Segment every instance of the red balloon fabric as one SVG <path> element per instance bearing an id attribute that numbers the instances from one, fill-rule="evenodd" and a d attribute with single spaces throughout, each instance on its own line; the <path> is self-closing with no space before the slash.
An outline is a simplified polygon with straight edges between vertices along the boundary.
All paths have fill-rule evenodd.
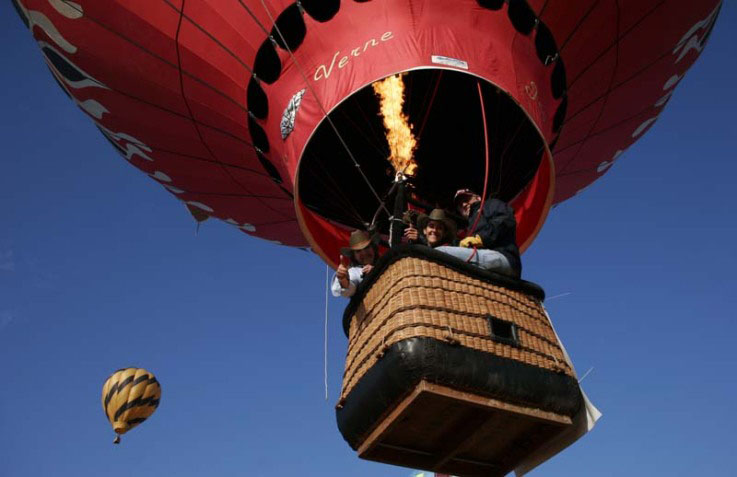
<path id="1" fill-rule="evenodd" d="M 518 241 L 523 249 L 533 241 L 552 205 L 571 198 L 605 173 L 623 152 L 653 125 L 681 79 L 703 49 L 720 9 L 721 1 L 635 0 L 303 0 L 297 3 L 280 0 L 94 0 L 13 0 L 19 15 L 32 32 L 55 79 L 72 100 L 85 112 L 120 154 L 190 207 L 222 220 L 254 236 L 292 246 L 309 247 L 334 266 L 351 229 L 369 223 L 391 185 L 392 175 L 386 172 L 386 145 L 370 83 L 403 71 L 408 92 L 405 106 L 419 136 L 417 194 L 437 203 L 457 186 L 483 184 L 483 138 L 478 103 L 484 100 L 490 118 L 484 126 L 493 136 L 491 184 L 497 184 L 496 194 L 514 204 L 519 224 Z M 480 100 L 475 83 L 485 86 Z"/>

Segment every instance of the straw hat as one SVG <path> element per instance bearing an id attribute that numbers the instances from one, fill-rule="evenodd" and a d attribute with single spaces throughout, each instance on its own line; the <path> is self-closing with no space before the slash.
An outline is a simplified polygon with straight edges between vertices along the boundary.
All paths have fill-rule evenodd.
<path id="1" fill-rule="evenodd" d="M 446 227 L 446 238 L 451 240 L 455 238 L 457 231 L 457 226 L 454 220 L 447 216 L 445 211 L 442 209 L 433 209 L 429 215 L 424 214 L 420 215 L 417 221 L 418 230 L 424 230 L 429 221 L 439 221 L 444 223 Z"/>
<path id="2" fill-rule="evenodd" d="M 361 250 L 371 245 L 377 245 L 379 241 L 379 236 L 377 235 L 371 236 L 366 232 L 362 230 L 355 230 L 350 234 L 349 245 L 350 246 L 339 249 L 341 254 L 349 258 L 353 257 L 353 252 L 356 251 Z"/>

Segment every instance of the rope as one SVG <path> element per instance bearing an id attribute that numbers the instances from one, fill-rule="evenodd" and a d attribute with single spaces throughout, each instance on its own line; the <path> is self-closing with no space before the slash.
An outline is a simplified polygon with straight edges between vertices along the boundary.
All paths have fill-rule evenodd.
<path id="1" fill-rule="evenodd" d="M 325 309 L 324 332 L 324 377 L 325 399 L 327 402 L 328 398 L 328 369 L 327 365 L 328 341 L 328 310 L 329 296 L 328 291 L 330 286 L 329 275 L 329 267 L 326 263 L 326 278 L 325 301 Z"/>
<path id="2" fill-rule="evenodd" d="M 273 26 L 283 43 L 290 57 L 296 66 L 307 87 L 315 99 L 322 113 L 327 120 L 361 176 L 382 208 L 386 211 L 388 215 L 391 215 L 379 195 L 370 182 L 345 142 L 331 118 L 328 114 L 323 105 L 304 72 L 300 64 L 289 47 L 288 43 L 280 30 L 264 0 L 260 1 Z M 246 6 L 246 9 L 252 17 L 264 31 L 266 31 L 252 12 Z M 267 35 L 270 37 L 267 31 Z"/>
<path id="3" fill-rule="evenodd" d="M 443 74 L 443 70 L 440 70 L 434 89 L 425 114 L 418 133 L 418 137 L 421 137 L 427 122 L 432 107 L 437 93 L 439 88 L 440 83 Z"/>
<path id="4" fill-rule="evenodd" d="M 593 365 L 592 367 L 590 367 L 588 371 L 578 380 L 578 384 L 580 385 L 580 384 L 594 369 Z"/>
<path id="5" fill-rule="evenodd" d="M 475 220 L 470 230 L 468 236 L 472 236 L 475 230 L 482 213 L 487 191 L 489 171 L 489 151 L 488 134 L 486 120 L 485 110 L 482 91 L 479 80 L 477 81 L 477 85 L 480 101 L 481 110 L 484 129 L 485 153 L 485 170 L 483 192 L 480 206 Z"/>
<path id="6" fill-rule="evenodd" d="M 485 170 L 483 192 L 480 206 L 473 224 L 468 235 L 469 237 L 473 235 L 478 224 L 478 222 L 483 212 L 483 208 L 486 197 L 489 171 L 489 151 L 488 134 L 486 120 L 485 110 L 480 82 L 477 80 L 477 85 L 480 101 L 484 133 L 485 155 Z M 468 264 L 477 254 L 477 247 L 474 245 L 472 253 L 466 261 Z"/>
<path id="7" fill-rule="evenodd" d="M 473 251 L 472 253 L 466 261 L 466 263 L 470 263 L 473 258 L 477 255 L 477 247 L 475 246 L 473 247 Z"/>

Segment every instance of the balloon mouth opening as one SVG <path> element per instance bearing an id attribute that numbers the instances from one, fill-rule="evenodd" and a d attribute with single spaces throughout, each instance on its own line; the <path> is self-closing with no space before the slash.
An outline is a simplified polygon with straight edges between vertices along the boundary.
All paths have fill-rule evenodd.
<path id="1" fill-rule="evenodd" d="M 520 194 L 535 176 L 546 153 L 545 142 L 536 126 L 516 101 L 508 94 L 489 81 L 461 71 L 440 69 L 417 69 L 404 73 L 405 95 L 403 111 L 409 119 L 418 144 L 414 154 L 418 167 L 411 181 L 415 195 L 424 203 L 453 209 L 453 193 L 462 187 L 481 192 L 485 183 L 486 155 L 480 99 L 477 84 L 480 84 L 486 113 L 486 130 L 489 140 L 489 161 L 488 190 L 490 195 L 508 202 Z M 325 119 L 318 125 L 304 149 L 297 174 L 297 191 L 301 206 L 322 219 L 346 228 L 362 228 L 371 222 L 380 205 L 371 187 L 383 198 L 391 188 L 396 173 L 388 160 L 390 147 L 379 110 L 379 101 L 370 83 L 350 95 L 328 114 L 339 133 Z M 388 233 L 389 217 L 380 213 L 376 224 L 381 232 Z"/>

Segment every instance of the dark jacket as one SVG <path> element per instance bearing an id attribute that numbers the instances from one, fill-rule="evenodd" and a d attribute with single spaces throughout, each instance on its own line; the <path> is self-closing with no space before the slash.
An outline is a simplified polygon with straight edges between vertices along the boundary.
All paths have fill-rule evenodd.
<path id="1" fill-rule="evenodd" d="M 505 255 L 516 272 L 518 277 L 521 276 L 521 263 L 519 250 L 516 244 L 516 220 L 513 209 L 501 200 L 490 198 L 485 201 L 482 213 L 474 232 L 469 229 L 468 234 L 480 235 L 484 248 L 497 251 Z M 475 223 L 481 202 L 472 205 L 469 217 L 469 228 Z"/>

